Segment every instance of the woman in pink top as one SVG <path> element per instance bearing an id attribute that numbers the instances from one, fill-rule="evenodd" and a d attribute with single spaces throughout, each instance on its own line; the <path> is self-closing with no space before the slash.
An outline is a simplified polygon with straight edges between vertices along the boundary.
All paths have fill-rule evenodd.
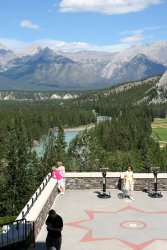
<path id="1" fill-rule="evenodd" d="M 57 179 L 58 187 L 59 191 L 60 189 L 60 194 L 64 194 L 64 181 L 62 176 L 59 171 L 58 171 L 56 167 L 52 167 L 52 177 L 55 179 Z"/>
<path id="2" fill-rule="evenodd" d="M 58 168 L 57 169 L 62 176 L 63 176 L 63 180 L 64 184 L 63 187 L 64 185 L 64 192 L 65 190 L 65 168 L 62 164 L 62 162 L 57 162 Z"/>
<path id="3" fill-rule="evenodd" d="M 57 171 L 58 170 L 63 177 L 64 179 L 65 177 L 65 168 L 62 164 L 62 162 L 57 162 L 58 167 Z"/>

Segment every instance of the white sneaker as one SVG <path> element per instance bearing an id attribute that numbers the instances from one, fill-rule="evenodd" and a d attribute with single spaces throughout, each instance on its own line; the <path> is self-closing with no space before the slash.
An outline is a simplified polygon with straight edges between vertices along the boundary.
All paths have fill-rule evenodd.
<path id="1" fill-rule="evenodd" d="M 61 195 L 65 194 L 63 193 L 65 192 L 60 192 Z"/>
<path id="2" fill-rule="evenodd" d="M 130 198 L 131 200 L 135 200 L 134 199 L 131 195 Z"/>

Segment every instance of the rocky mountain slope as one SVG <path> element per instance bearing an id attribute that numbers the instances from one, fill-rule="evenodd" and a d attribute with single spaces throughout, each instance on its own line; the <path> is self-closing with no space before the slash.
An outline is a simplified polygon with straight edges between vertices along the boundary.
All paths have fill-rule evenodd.
<path id="1" fill-rule="evenodd" d="M 47 48 L 43 48 L 38 45 L 28 50 L 23 51 L 19 54 L 6 48 L 2 45 L 0 45 L 0 89 L 27 90 L 78 90 L 104 88 L 120 83 L 132 81 L 140 80 L 157 75 L 162 74 L 167 70 L 167 42 L 164 42 L 148 45 L 133 46 L 120 53 L 112 53 L 92 51 L 82 51 L 73 53 L 57 51 Z"/>
<path id="2" fill-rule="evenodd" d="M 154 62 L 146 57 L 144 54 L 138 54 L 129 61 L 125 62 L 124 62 L 116 67 L 113 72 L 109 79 L 114 83 L 119 83 L 123 82 L 136 81 L 143 79 L 149 78 L 151 76 L 162 74 L 166 71 L 167 67 L 162 64 Z"/>
<path id="3" fill-rule="evenodd" d="M 167 70 L 162 76 L 155 86 L 155 89 L 154 87 L 156 94 L 156 96 L 149 102 L 152 103 L 166 103 L 167 101 Z"/>
<path id="4" fill-rule="evenodd" d="M 63 99 L 64 100 L 74 99 L 82 95 L 82 93 L 78 92 L 54 92 L 50 91 L 48 92 L 42 91 L 44 92 L 30 91 L 0 91 L 0 100 L 3 101 L 33 101 L 52 100 L 58 100 L 63 103 Z"/>

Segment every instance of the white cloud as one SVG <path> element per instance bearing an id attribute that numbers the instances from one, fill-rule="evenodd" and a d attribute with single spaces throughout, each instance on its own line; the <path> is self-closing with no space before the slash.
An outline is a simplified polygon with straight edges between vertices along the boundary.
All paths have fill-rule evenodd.
<path id="1" fill-rule="evenodd" d="M 166 29 L 167 27 L 167 26 L 153 26 L 151 27 L 147 27 L 143 29 L 146 30 L 153 30 L 162 29 Z"/>
<path id="2" fill-rule="evenodd" d="M 125 30 L 119 33 L 118 34 L 118 35 L 125 36 L 124 38 L 120 39 L 120 40 L 121 43 L 132 44 L 130 45 L 135 44 L 140 43 L 140 42 L 152 37 L 154 37 L 153 35 L 149 34 L 149 31 L 155 30 L 162 29 L 166 28 L 166 26 L 152 26 L 150 27 L 146 27 L 141 29 L 133 30 Z"/>
<path id="3" fill-rule="evenodd" d="M 39 43 L 43 45 L 43 46 L 47 46 L 53 49 L 58 50 L 64 50 L 68 51 L 72 50 L 74 51 L 86 49 L 91 46 L 87 43 L 83 42 L 72 42 L 70 43 L 63 41 L 48 39 L 45 39 L 36 41 L 39 45 Z"/>
<path id="4" fill-rule="evenodd" d="M 160 4 L 162 0 L 61 0 L 60 5 L 59 3 L 60 11 L 65 12 L 96 12 L 103 13 L 109 15 L 118 14 L 122 14 L 140 11 L 152 5 Z"/>
<path id="5" fill-rule="evenodd" d="M 123 38 L 120 40 L 122 43 L 135 44 L 142 41 L 142 39 L 143 41 L 145 37 L 141 34 L 133 34 L 135 35 L 128 36 L 124 38 Z"/>
<path id="6" fill-rule="evenodd" d="M 148 32 L 149 31 L 161 29 L 166 29 L 167 27 L 167 26 L 151 26 L 149 27 L 145 27 L 140 29 L 134 30 L 125 30 L 121 32 L 118 33 L 118 35 L 126 35 L 143 33 L 146 31 Z"/>
<path id="7" fill-rule="evenodd" d="M 54 40 L 50 39 L 46 39 L 36 40 L 31 43 L 27 43 L 23 41 L 10 39 L 6 38 L 0 38 L 0 44 L 1 44 L 10 49 L 20 51 L 26 49 L 27 49 L 30 47 L 34 47 L 34 51 L 35 51 L 35 47 L 48 47 L 56 51 L 60 51 L 73 52 L 85 50 L 103 51 L 110 52 L 116 52 L 121 51 L 125 49 L 130 46 L 127 44 L 113 44 L 103 45 L 103 46 L 91 44 L 84 42 L 69 42 Z"/>
<path id="8" fill-rule="evenodd" d="M 4 38 L 0 38 L 0 44 L 2 44 L 6 47 L 10 49 L 19 50 L 27 47 L 29 44 L 26 42 L 14 39 Z"/>
<path id="9" fill-rule="evenodd" d="M 143 29 L 138 29 L 136 30 L 125 30 L 118 33 L 118 35 L 126 35 L 127 36 L 137 34 L 143 33 Z"/>
<path id="10" fill-rule="evenodd" d="M 128 44 L 122 44 L 104 45 L 103 46 L 91 44 L 84 42 L 69 42 L 46 39 L 42 39 L 44 40 L 39 40 L 35 41 L 35 43 L 40 44 L 44 47 L 46 47 L 46 46 L 57 51 L 60 51 L 73 52 L 85 50 L 103 51 L 114 52 L 122 51 L 123 50 L 129 46 Z"/>
<path id="11" fill-rule="evenodd" d="M 35 24 L 34 25 L 31 21 L 27 20 L 23 20 L 20 22 L 20 26 L 23 28 L 34 29 L 36 30 L 40 28 L 39 25 Z"/>

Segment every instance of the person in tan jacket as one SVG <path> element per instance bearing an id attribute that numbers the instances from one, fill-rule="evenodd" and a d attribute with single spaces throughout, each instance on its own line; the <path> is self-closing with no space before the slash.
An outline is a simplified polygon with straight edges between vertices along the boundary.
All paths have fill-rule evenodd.
<path id="1" fill-rule="evenodd" d="M 130 190 L 130 199 L 133 200 L 134 200 L 133 196 L 134 186 L 134 177 L 132 168 L 129 164 L 126 173 L 125 171 L 124 180 L 125 189 L 128 193 Z"/>

